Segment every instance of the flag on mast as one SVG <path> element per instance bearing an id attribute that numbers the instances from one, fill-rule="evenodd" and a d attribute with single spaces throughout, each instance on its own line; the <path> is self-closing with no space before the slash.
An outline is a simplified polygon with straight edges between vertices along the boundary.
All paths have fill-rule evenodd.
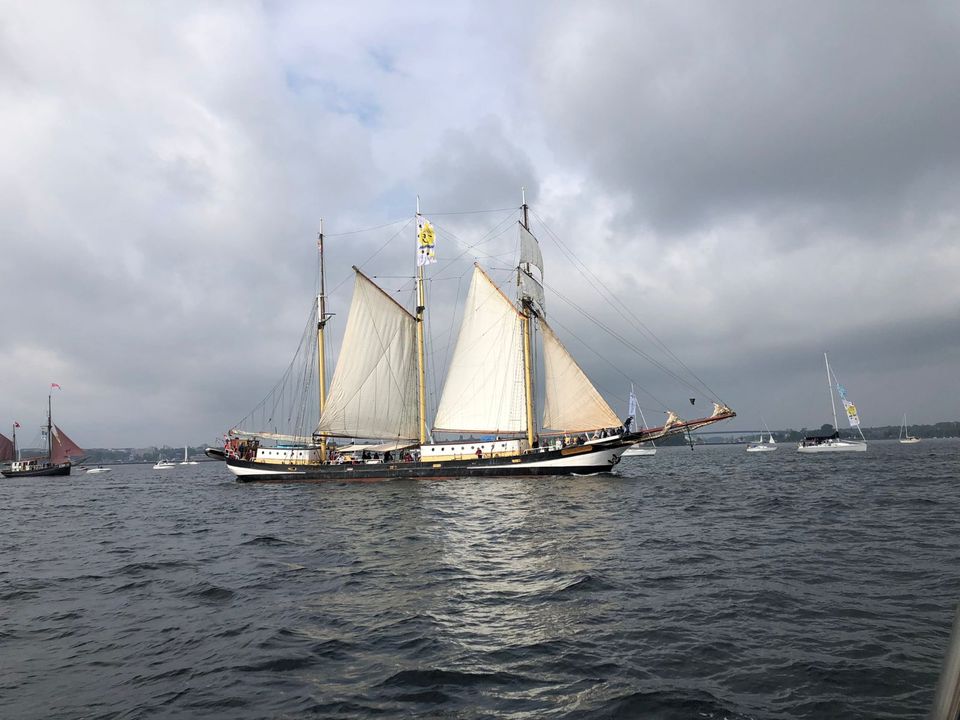
<path id="1" fill-rule="evenodd" d="M 55 388 L 58 389 L 62 389 L 59 383 L 51 383 L 51 389 Z"/>
<path id="2" fill-rule="evenodd" d="M 420 267 L 437 262 L 435 251 L 435 232 L 433 226 L 425 217 L 417 215 L 418 241 L 417 266 Z"/>
<path id="3" fill-rule="evenodd" d="M 638 402 L 633 387 L 631 386 L 628 405 L 628 418 L 632 419 L 635 423 L 637 415 L 638 407 Z"/>

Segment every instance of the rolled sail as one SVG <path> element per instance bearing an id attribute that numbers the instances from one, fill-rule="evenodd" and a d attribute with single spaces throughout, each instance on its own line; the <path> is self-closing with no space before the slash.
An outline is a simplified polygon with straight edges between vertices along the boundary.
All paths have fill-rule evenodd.
<path id="1" fill-rule="evenodd" d="M 521 316 L 512 303 L 479 267 L 476 266 L 465 303 L 463 320 L 442 393 L 434 425 L 436 430 L 454 432 L 519 433 L 526 430 L 524 391 Z"/>
<path id="2" fill-rule="evenodd" d="M 621 421 L 595 388 L 588 378 L 548 325 L 541 320 L 543 343 L 545 395 L 543 421 L 544 428 L 561 431 L 578 432 L 603 428 L 617 427 L 621 425 Z"/>
<path id="3" fill-rule="evenodd" d="M 418 423 L 416 331 L 416 318 L 357 270 L 355 287 L 340 354 L 329 390 L 326 405 L 316 429 L 317 433 L 348 437 L 414 439 L 419 436 Z"/>

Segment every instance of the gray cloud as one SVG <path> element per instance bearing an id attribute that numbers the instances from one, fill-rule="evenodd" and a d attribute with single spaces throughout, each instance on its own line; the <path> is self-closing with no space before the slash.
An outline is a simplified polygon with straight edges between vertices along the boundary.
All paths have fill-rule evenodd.
<path id="1" fill-rule="evenodd" d="M 6 415 L 37 426 L 49 381 L 64 385 L 55 411 L 80 444 L 115 446 L 210 441 L 246 413 L 278 379 L 297 343 L 316 287 L 314 239 L 322 216 L 327 234 L 335 349 L 350 296 L 349 266 L 373 258 L 363 269 L 382 276 L 411 274 L 412 230 L 381 249 L 403 222 L 368 233 L 340 234 L 412 216 L 416 193 L 441 230 L 441 260 L 431 285 L 434 358 L 439 371 L 472 261 L 480 258 L 505 283 L 515 244 L 511 212 L 456 216 L 451 211 L 516 207 L 525 185 L 547 262 L 547 284 L 619 332 L 639 337 L 570 267 L 542 220 L 751 425 L 761 413 L 773 425 L 809 425 L 821 416 L 819 357 L 828 348 L 869 422 L 895 422 L 904 409 L 923 422 L 956 417 L 956 402 L 942 389 L 957 358 L 959 189 L 958 12 L 946 5 L 808 5 L 534 4 L 515 10 L 486 4 L 367 6 L 363 12 L 330 4 L 73 5 L 5 4 L 0 23 L 0 143 L 0 210 L 5 268 L 0 304 L 12 309 L 0 354 Z M 608 338 L 555 296 L 548 312 L 571 333 L 571 348 L 612 400 L 626 395 L 626 379 L 612 370 L 603 355 L 671 407 L 683 402 L 690 392 Z M 408 280 L 384 276 L 387 289 L 409 305 Z"/>

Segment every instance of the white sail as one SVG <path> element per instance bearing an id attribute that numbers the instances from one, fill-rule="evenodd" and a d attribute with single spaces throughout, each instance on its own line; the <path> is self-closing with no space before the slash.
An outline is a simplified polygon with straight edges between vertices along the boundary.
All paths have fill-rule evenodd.
<path id="1" fill-rule="evenodd" d="M 601 396 L 573 358 L 546 323 L 541 321 L 543 341 L 545 397 L 543 419 L 543 428 L 574 432 L 621 426 L 621 422 L 616 414 Z"/>
<path id="2" fill-rule="evenodd" d="M 525 264 L 531 264 L 537 267 L 543 274 L 543 259 L 539 244 L 535 237 L 522 225 L 519 225 L 520 231 L 520 258 L 519 262 L 521 266 Z"/>
<path id="3" fill-rule="evenodd" d="M 354 292 L 340 354 L 327 397 L 327 401 L 316 432 L 349 437 L 411 439 L 418 438 L 416 318 L 357 270 Z"/>
<path id="4" fill-rule="evenodd" d="M 439 431 L 462 432 L 518 433 L 526 431 L 523 376 L 521 317 L 512 303 L 480 268 L 476 265 L 465 304 L 462 323 L 439 404 L 434 425 Z"/>

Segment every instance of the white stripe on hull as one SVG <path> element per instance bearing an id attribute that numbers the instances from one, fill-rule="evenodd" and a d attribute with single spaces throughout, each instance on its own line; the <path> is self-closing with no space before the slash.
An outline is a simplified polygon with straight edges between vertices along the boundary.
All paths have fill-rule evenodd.
<path id="1" fill-rule="evenodd" d="M 226 462 L 228 470 L 236 476 L 257 476 L 282 475 L 303 474 L 303 470 L 291 470 L 285 467 L 275 470 L 264 469 L 262 465 L 255 468 L 238 467 Z"/>
<path id="2" fill-rule="evenodd" d="M 612 468 L 619 460 L 620 455 L 625 451 L 625 446 L 613 449 L 606 449 L 542 461 L 538 461 L 487 466 L 493 469 L 504 469 L 520 467 L 590 467 L 607 464 Z"/>

